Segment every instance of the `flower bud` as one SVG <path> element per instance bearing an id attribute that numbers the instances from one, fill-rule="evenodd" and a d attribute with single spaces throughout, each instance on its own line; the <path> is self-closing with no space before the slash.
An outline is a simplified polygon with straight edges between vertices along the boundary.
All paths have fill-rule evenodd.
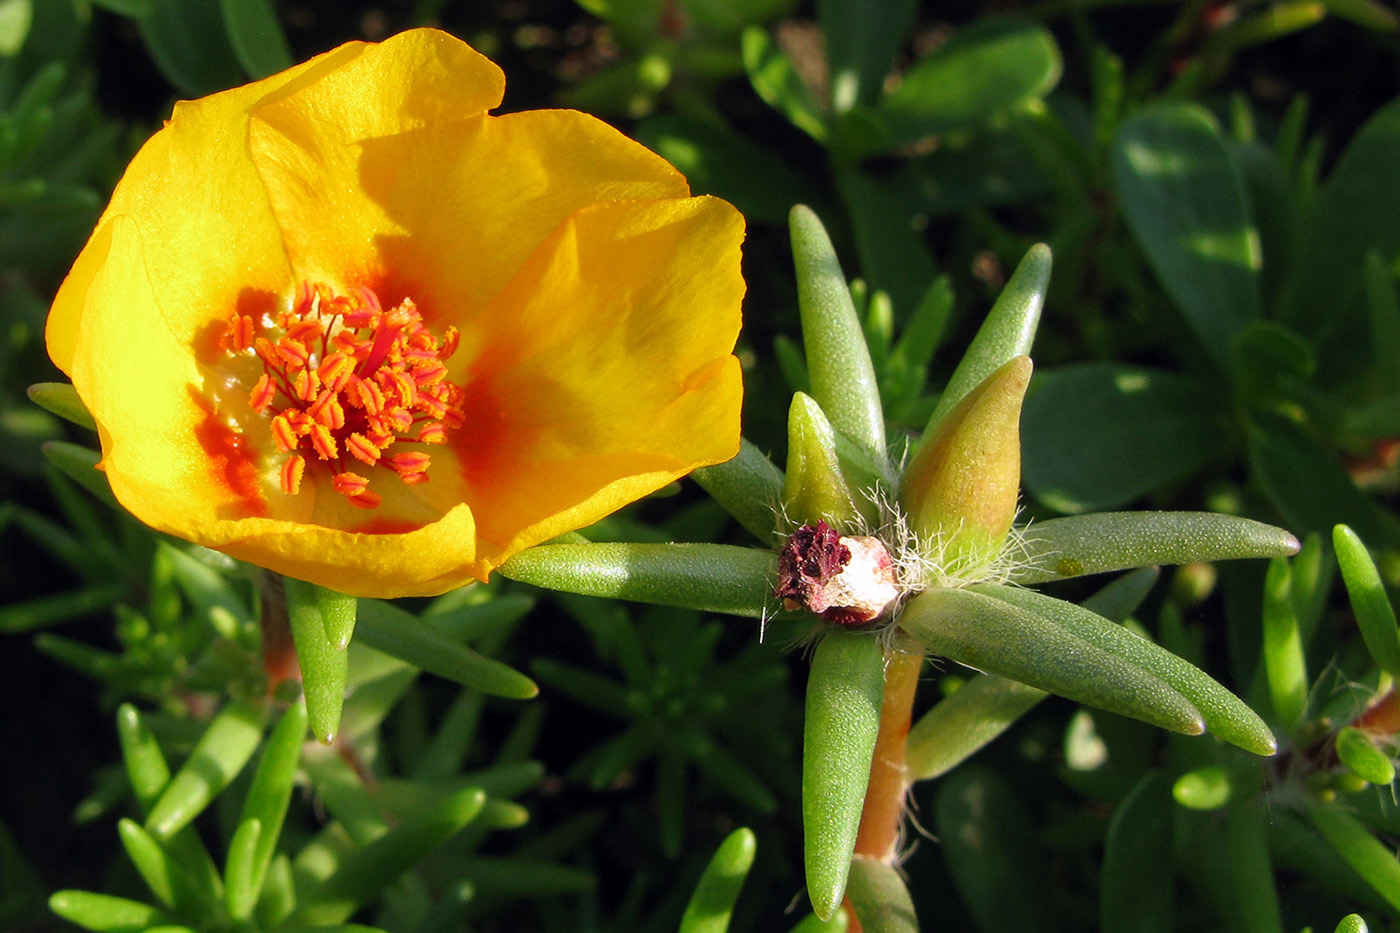
<path id="1" fill-rule="evenodd" d="M 980 560 L 991 556 L 1005 539 L 1016 513 L 1020 476 L 1019 416 L 1032 369 L 1030 357 L 1016 356 L 990 375 L 947 414 L 931 437 L 924 442 L 904 472 L 901 497 L 914 532 L 921 538 L 940 540 L 945 558 Z"/>
<path id="2" fill-rule="evenodd" d="M 794 396 L 789 412 L 788 431 L 788 453 L 783 504 L 786 515 L 795 522 L 808 523 L 824 520 L 841 525 L 851 521 L 858 515 L 858 509 L 837 455 L 835 432 L 818 403 L 799 391 Z"/>

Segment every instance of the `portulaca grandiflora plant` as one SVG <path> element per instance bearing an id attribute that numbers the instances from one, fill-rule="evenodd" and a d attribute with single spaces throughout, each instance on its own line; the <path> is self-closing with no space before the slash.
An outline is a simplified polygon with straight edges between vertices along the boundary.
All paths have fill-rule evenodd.
<path id="1" fill-rule="evenodd" d="M 802 798 L 807 893 L 817 918 L 833 918 L 846 902 L 856 921 L 886 929 L 916 929 L 913 908 L 898 868 L 905 798 L 913 783 L 942 775 L 997 735 L 1049 692 L 1185 734 L 1210 733 L 1257 756 L 1273 756 L 1278 744 L 1267 725 L 1250 707 L 1196 666 L 1090 608 L 1038 593 L 1033 584 L 1152 565 L 1291 555 L 1300 543 L 1285 530 L 1235 516 L 1189 512 L 1100 513 L 1016 526 L 1020 473 L 1019 415 L 1032 372 L 1030 352 L 1051 271 L 1051 251 L 1041 244 L 1026 254 L 959 364 L 919 438 L 889 437 L 865 329 L 826 232 L 814 212 L 799 205 L 790 217 L 810 393 L 796 392 L 789 410 L 786 470 L 746 441 L 736 459 L 695 472 L 696 480 L 765 545 L 556 542 L 519 553 L 500 568 L 510 578 L 562 590 L 767 619 L 776 613 L 809 615 L 817 631 L 806 695 Z M 979 672 L 920 719 L 910 723 L 921 670 L 930 657 L 955 662 Z"/>

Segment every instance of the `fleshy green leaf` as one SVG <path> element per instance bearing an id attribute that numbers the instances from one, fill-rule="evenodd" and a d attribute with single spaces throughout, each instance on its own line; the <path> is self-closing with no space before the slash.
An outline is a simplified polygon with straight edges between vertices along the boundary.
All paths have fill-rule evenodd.
<path id="1" fill-rule="evenodd" d="M 129 819 L 121 819 L 118 824 L 118 834 L 129 858 L 151 891 L 162 904 L 185 915 L 194 907 L 195 888 L 180 866 L 161 845 L 137 823 Z"/>
<path id="2" fill-rule="evenodd" d="M 805 352 L 812 395 L 835 429 L 862 447 L 879 464 L 886 459 L 885 427 L 878 386 L 861 325 L 846 280 L 826 232 L 815 212 L 800 204 L 791 211 L 790 224 Z"/>
<path id="3" fill-rule="evenodd" d="M 478 788 L 467 788 L 451 794 L 426 812 L 391 829 L 369 843 L 347 854 L 332 874 L 299 894 L 299 906 L 290 922 L 306 925 L 342 923 L 362 905 L 376 897 L 383 888 L 472 821 L 482 809 L 487 796 Z"/>
<path id="4" fill-rule="evenodd" d="M 48 627 L 57 623 L 93 614 L 109 608 L 127 593 L 128 587 L 120 582 L 72 589 L 68 591 L 15 603 L 0 607 L 0 634 L 14 634 Z"/>
<path id="5" fill-rule="evenodd" d="M 1363 918 L 1358 914 L 1349 914 L 1340 921 L 1336 927 L 1334 933 L 1368 933 L 1368 927 Z"/>
<path id="6" fill-rule="evenodd" d="M 942 341 L 953 312 L 955 297 L 947 276 L 937 276 L 926 289 L 905 324 L 881 372 L 882 387 L 886 388 L 897 414 L 903 415 L 905 408 L 914 403 L 924 388 L 933 354 Z"/>
<path id="7" fill-rule="evenodd" d="M 1033 367 L 1029 357 L 1014 357 L 966 395 L 922 444 L 902 472 L 900 494 L 912 531 L 922 539 L 939 542 L 949 563 L 982 567 L 997 557 L 1016 516 L 1021 471 L 1019 431 L 1021 408 Z"/>
<path id="8" fill-rule="evenodd" d="M 1307 816 L 1335 851 L 1395 910 L 1400 910 L 1400 864 L 1391 848 L 1377 839 L 1361 821 L 1336 804 L 1311 800 L 1307 802 Z"/>
<path id="9" fill-rule="evenodd" d="M 1198 710 L 1208 729 L 1219 737 L 1256 754 L 1267 756 L 1275 753 L 1277 745 L 1269 729 L 1254 711 L 1236 696 L 1195 666 L 1148 640 L 1080 606 L 1030 590 L 993 584 L 970 587 L 971 591 L 1003 600 L 1062 626 L 1079 638 L 1156 676 L 1176 690 Z"/>
<path id="10" fill-rule="evenodd" d="M 158 840 L 167 840 L 191 821 L 237 776 L 254 752 L 262 736 L 263 710 L 255 704 L 235 701 L 226 705 L 210 722 L 180 769 L 168 783 L 148 815 L 145 826 Z"/>
<path id="11" fill-rule="evenodd" d="M 139 806 L 148 813 L 169 781 L 171 774 L 164 755 L 154 737 L 146 726 L 140 712 L 132 704 L 122 704 L 117 711 L 118 735 L 127 776 Z"/>
<path id="12" fill-rule="evenodd" d="M 1107 931 L 1133 931 L 1137 933 L 1165 933 L 1173 929 L 1173 874 L 1165 868 L 1171 864 L 1173 856 L 1173 809 L 1170 796 L 1170 780 L 1161 770 L 1153 770 L 1144 775 L 1117 807 L 1108 828 L 1100 877 L 1100 929 Z"/>
<path id="13" fill-rule="evenodd" d="M 47 441 L 41 448 L 46 459 L 65 475 L 72 479 L 99 499 L 114 508 L 120 508 L 105 476 L 97 467 L 100 457 L 100 452 L 84 446 L 62 441 Z"/>
<path id="14" fill-rule="evenodd" d="M 1047 695 L 1043 690 L 990 674 L 978 674 L 937 704 L 914 724 L 907 737 L 906 764 L 910 782 L 941 776 L 993 740 L 1022 715 Z M 1115 622 L 1122 622 L 1138 607 L 1159 576 L 1157 568 L 1141 568 L 1117 579 L 1084 601 L 1083 606 Z"/>
<path id="15" fill-rule="evenodd" d="M 247 920 L 251 915 L 260 893 L 261 880 L 258 876 L 258 861 L 257 850 L 261 847 L 262 825 L 258 819 L 244 819 L 238 826 L 229 842 L 224 877 L 225 907 L 232 919 L 242 921 Z"/>
<path id="16" fill-rule="evenodd" d="M 918 933 L 919 928 L 914 906 L 901 871 L 897 866 L 876 859 L 857 857 L 852 861 L 848 889 L 850 901 L 861 921 L 863 933 Z"/>
<path id="17" fill-rule="evenodd" d="M 772 543 L 777 505 L 781 502 L 785 479 L 784 475 L 763 452 L 746 439 L 741 439 L 739 454 L 724 463 L 698 469 L 690 475 L 711 497 L 763 543 Z"/>
<path id="18" fill-rule="evenodd" d="M 610 543 L 543 545 L 518 553 L 498 569 L 508 578 L 550 589 L 587 595 L 623 599 L 759 618 L 765 614 L 776 572 L 776 555 L 771 551 L 716 544 L 646 544 Z"/>
<path id="19" fill-rule="evenodd" d="M 1400 28 L 1400 18 L 1395 11 L 1376 0 L 1321 0 L 1329 12 L 1339 17 L 1347 19 L 1366 28 L 1381 32 L 1392 32 Z M 1365 933 L 1363 922 L 1360 933 Z M 1338 933 L 1343 929 L 1339 925 Z"/>
<path id="20" fill-rule="evenodd" d="M 491 695 L 517 699 L 530 699 L 538 693 L 538 689 L 529 678 L 500 662 L 479 653 L 452 639 L 440 630 L 387 602 L 376 600 L 365 600 L 360 605 L 359 642 L 367 646 L 430 672 Z"/>
<path id="21" fill-rule="evenodd" d="M 1038 375 L 1025 407 L 1022 428 L 1025 486 L 1037 498 L 1061 512 L 1094 511 L 1122 506 L 1170 482 L 1188 476 L 1222 453 L 1226 444 L 1228 420 L 1219 391 L 1188 378 L 1160 370 L 1096 363 L 1068 366 Z"/>
<path id="22" fill-rule="evenodd" d="M 328 588 L 316 587 L 317 601 L 324 621 L 327 640 L 334 649 L 343 650 L 350 642 L 355 627 L 357 603 L 356 597 L 350 596 Z"/>
<path id="23" fill-rule="evenodd" d="M 139 933 L 157 925 L 172 922 L 168 914 L 147 904 L 119 897 L 78 890 L 60 890 L 49 898 L 49 908 L 60 917 L 86 929 L 103 933 Z"/>
<path id="24" fill-rule="evenodd" d="M 989 770 L 973 765 L 956 770 L 941 782 L 934 808 L 934 828 L 946 863 L 964 903 L 970 908 L 980 930 L 1031 931 L 1042 929 L 1048 871 L 1038 852 L 1037 834 L 1021 799 L 1005 780 Z"/>
<path id="25" fill-rule="evenodd" d="M 901 313 L 915 306 L 927 285 L 937 277 L 937 270 L 918 230 L 917 205 L 910 202 L 907 186 L 899 176 L 892 179 L 878 178 L 859 166 L 837 166 L 835 170 L 835 181 L 848 215 L 855 239 L 860 268 L 872 287 L 887 292 Z"/>
<path id="26" fill-rule="evenodd" d="M 739 828 L 726 837 L 706 867 L 687 905 L 679 926 L 679 933 L 726 933 L 734 906 L 753 862 L 757 839 L 748 828 Z"/>
<path id="27" fill-rule="evenodd" d="M 1369 358 L 1364 317 L 1365 264 L 1367 255 L 1375 251 L 1386 267 L 1393 268 L 1400 253 L 1400 227 L 1394 221 L 1400 213 L 1400 101 L 1392 101 L 1374 114 L 1350 142 L 1305 216 L 1298 255 L 1308 261 L 1292 263 L 1279 308 L 1280 320 L 1321 345 L 1325 381 L 1352 378 L 1358 358 Z"/>
<path id="28" fill-rule="evenodd" d="M 825 635 L 814 651 L 806 696 L 803 754 L 802 791 L 805 872 L 809 897 L 817 917 L 829 920 L 839 908 L 845 892 L 878 731 L 883 692 L 884 654 L 878 639 L 871 635 L 834 631 Z"/>
<path id="29" fill-rule="evenodd" d="M 1038 702 L 1047 696 L 1046 692 L 1019 682 L 990 674 L 981 674 L 970 679 L 921 718 L 910 730 L 907 741 L 906 764 L 910 781 L 925 780 L 941 776 L 989 743 Z"/>
<path id="30" fill-rule="evenodd" d="M 1023 585 L 1082 575 L 1156 564 L 1178 564 L 1229 559 L 1290 556 L 1301 546 L 1295 537 L 1284 530 L 1251 520 L 1222 514 L 1198 512 L 1110 512 L 1054 519 L 1034 524 L 1027 529 L 1022 566 L 1012 574 L 1012 582 Z"/>
<path id="31" fill-rule="evenodd" d="M 1081 702 L 1187 734 L 1200 734 L 1205 728 L 1201 715 L 1181 693 L 1156 676 L 1083 640 L 1071 631 L 1032 612 L 991 597 L 965 590 L 927 590 L 908 602 L 898 624 L 931 651 L 968 666 L 1014 680 Z"/>
<path id="32" fill-rule="evenodd" d="M 1060 51 L 1048 30 L 1038 24 L 1014 19 L 984 19 L 958 30 L 951 39 L 908 71 L 897 88 L 881 100 L 877 111 L 889 134 L 882 148 L 892 148 L 914 142 L 927 136 L 974 128 L 985 124 L 1001 114 L 1048 93 L 1058 81 L 1061 71 Z"/>
<path id="33" fill-rule="evenodd" d="M 895 56 L 902 46 L 917 4 L 912 0 L 887 0 L 873 5 L 853 0 L 818 0 L 817 9 L 823 35 L 830 79 L 833 110 L 840 115 L 856 104 L 872 104 L 878 99 Z"/>
<path id="34" fill-rule="evenodd" d="M 1351 605 L 1364 642 L 1375 663 L 1395 680 L 1400 680 L 1400 632 L 1397 628 L 1396 617 L 1377 569 L 1360 537 L 1346 525 L 1337 525 L 1333 534 L 1333 544 Z"/>
<path id="35" fill-rule="evenodd" d="M 780 49 L 764 28 L 752 26 L 744 30 L 741 39 L 741 46 L 743 62 L 753 88 L 764 101 L 781 112 L 795 125 L 820 142 L 827 137 L 825 114 L 812 91 L 803 81 L 791 59 Z"/>
<path id="36" fill-rule="evenodd" d="M 252 78 L 263 78 L 288 68 L 293 64 L 291 52 L 276 12 L 270 0 L 220 0 L 222 18 L 230 43 L 240 65 Z"/>
<path id="37" fill-rule="evenodd" d="M 995 371 L 1017 356 L 1029 356 L 1050 278 L 1052 257 L 1049 247 L 1039 243 L 1027 252 L 1008 281 L 949 380 L 923 433 L 920 444 L 928 439 L 951 409 Z"/>
<path id="38" fill-rule="evenodd" d="M 1394 781 L 1396 774 L 1394 763 L 1386 753 L 1380 750 L 1366 734 L 1360 730 L 1346 725 L 1338 733 L 1336 739 L 1336 750 L 1338 757 L 1346 767 L 1369 783 L 1385 786 Z"/>
<path id="39" fill-rule="evenodd" d="M 225 31 L 219 0 L 151 0 L 149 14 L 137 21 L 142 39 L 164 77 L 185 95 L 199 96 L 230 87 L 240 82 L 242 75 Z"/>
<path id="40" fill-rule="evenodd" d="M 305 700 L 312 732 L 324 744 L 329 744 L 338 734 L 348 672 L 348 655 L 345 649 L 336 647 L 327 636 L 327 624 L 321 608 L 320 587 L 290 578 L 283 578 L 290 627 L 302 677 Z"/>
<path id="41" fill-rule="evenodd" d="M 1291 574 L 1288 562 L 1282 558 L 1273 558 L 1265 580 L 1262 626 L 1264 668 L 1274 712 L 1279 722 L 1289 730 L 1299 724 L 1306 709 L 1308 697 L 1308 683 L 1305 657 L 1295 604 L 1291 591 Z"/>
<path id="42" fill-rule="evenodd" d="M 38 383 L 28 387 L 28 396 L 36 404 L 48 411 L 82 427 L 92 430 L 97 430 L 95 422 L 72 385 L 68 383 Z"/>
<path id="43" fill-rule="evenodd" d="M 246 873 L 240 873 L 238 891 L 230 880 L 225 888 L 228 907 L 232 916 L 246 918 L 248 913 L 239 913 L 246 907 L 249 911 L 257 900 L 276 846 L 290 801 L 308 725 L 308 715 L 304 704 L 294 703 L 288 707 L 270 733 L 245 798 L 240 820 L 240 829 L 246 836 L 253 831 L 241 829 L 245 825 L 257 823 L 259 828 L 252 841 Z M 227 871 L 233 874 L 232 853 Z"/>
<path id="44" fill-rule="evenodd" d="M 1235 791 L 1228 772 L 1218 765 L 1210 765 L 1188 771 L 1174 782 L 1172 792 L 1177 803 L 1189 809 L 1207 811 L 1219 809 L 1229 802 Z"/>
<path id="45" fill-rule="evenodd" d="M 1327 14 L 1325 4 L 1316 0 L 1285 0 L 1264 8 L 1250 15 L 1243 15 L 1213 31 L 1206 43 L 1205 55 L 1229 56 L 1307 28 L 1323 20 Z"/>
<path id="46" fill-rule="evenodd" d="M 1234 915 L 1232 928 L 1247 933 L 1284 933 L 1269 837 L 1270 803 L 1262 795 L 1251 794 L 1232 801 L 1226 812 L 1225 826 L 1226 860 Z"/>
<path id="47" fill-rule="evenodd" d="M 1224 371 L 1230 371 L 1230 346 L 1235 333 L 1259 315 L 1260 244 L 1250 211 L 1243 176 L 1216 122 L 1204 108 L 1194 104 L 1168 102 L 1127 121 L 1120 129 L 1114 146 L 1113 169 L 1119 197 L 1130 224 L 1158 276 L 1205 347 Z"/>
<path id="48" fill-rule="evenodd" d="M 1367 254 L 1365 265 L 1367 302 L 1370 338 L 1368 342 L 1372 356 L 1371 371 L 1378 390 L 1386 394 L 1400 393 L 1400 302 L 1396 296 L 1394 279 L 1386 268 L 1379 254 L 1373 251 Z"/>

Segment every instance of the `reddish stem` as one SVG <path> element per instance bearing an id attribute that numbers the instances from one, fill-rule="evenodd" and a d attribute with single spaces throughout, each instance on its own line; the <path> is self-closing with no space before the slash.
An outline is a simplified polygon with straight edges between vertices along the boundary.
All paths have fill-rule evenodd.
<path id="1" fill-rule="evenodd" d="M 281 683 L 290 680 L 300 681 L 301 676 L 291 631 L 284 587 L 280 576 L 266 571 L 259 573 L 257 582 L 261 600 L 260 622 L 264 671 L 268 679 L 267 689 L 270 696 Z"/>
<path id="2" fill-rule="evenodd" d="M 906 770 L 906 744 L 911 724 L 913 703 L 923 662 L 923 650 L 906 651 L 897 645 L 888 653 L 880 724 L 872 761 L 871 773 L 855 848 L 856 857 L 874 858 L 889 863 L 896 860 L 905 796 L 908 786 Z"/>

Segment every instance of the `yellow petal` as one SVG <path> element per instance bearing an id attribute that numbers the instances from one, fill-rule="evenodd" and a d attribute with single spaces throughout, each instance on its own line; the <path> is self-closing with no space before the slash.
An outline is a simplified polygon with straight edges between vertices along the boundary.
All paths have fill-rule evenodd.
<path id="1" fill-rule="evenodd" d="M 595 205 L 571 217 L 530 258 L 477 325 L 482 348 L 467 381 L 468 424 L 454 442 L 468 485 L 467 499 L 476 514 L 482 557 L 495 565 L 517 550 L 592 521 L 702 465 L 725 461 L 738 450 L 741 373 L 731 353 L 738 331 L 743 282 L 738 267 L 744 221 L 730 205 L 709 197 L 679 200 L 618 202 Z"/>
<path id="2" fill-rule="evenodd" d="M 216 525 L 264 511 L 257 480 L 239 444 L 209 411 L 200 370 L 189 348 L 168 326 L 147 272 L 147 258 L 137 222 L 123 214 L 109 218 L 93 242 L 107 247 L 100 266 L 74 279 L 70 299 L 92 311 L 82 315 L 80 338 L 72 354 L 71 377 L 97 422 L 103 449 L 103 467 L 119 501 L 152 526 L 195 540 L 218 534 Z M 77 295 L 80 281 L 87 286 Z"/>
<path id="3" fill-rule="evenodd" d="M 118 184 L 90 242 L 57 295 L 48 324 L 49 351 L 56 364 L 67 373 L 83 308 L 80 299 L 103 247 L 97 239 L 109 219 L 122 214 L 134 221 L 146 246 L 148 271 L 175 334 L 192 342 L 213 321 L 226 319 L 233 310 L 238 291 L 285 290 L 291 280 L 281 239 L 258 176 L 247 153 L 247 113 L 263 101 L 308 82 L 315 81 L 355 60 L 368 45 L 352 43 L 261 81 L 197 100 L 176 104 L 171 120 L 138 151 Z"/>
<path id="4" fill-rule="evenodd" d="M 376 531 L 372 519 L 360 533 L 311 525 L 260 519 L 243 522 L 239 530 L 243 536 L 214 546 L 232 556 L 290 576 L 356 596 L 383 598 L 437 595 L 486 576 L 489 567 L 476 559 L 474 522 L 470 508 L 460 504 L 436 521 L 415 530 L 398 532 Z"/>
<path id="5" fill-rule="evenodd" d="M 689 192 L 683 177 L 662 159 L 600 121 L 573 111 L 537 111 L 498 117 L 479 115 L 355 136 L 345 128 L 340 111 L 351 109 L 350 98 L 328 97 L 320 84 L 258 111 L 251 128 L 251 145 L 298 278 L 373 285 L 389 303 L 411 296 L 429 322 L 470 323 L 553 229 L 577 210 L 599 201 L 685 197 Z"/>

